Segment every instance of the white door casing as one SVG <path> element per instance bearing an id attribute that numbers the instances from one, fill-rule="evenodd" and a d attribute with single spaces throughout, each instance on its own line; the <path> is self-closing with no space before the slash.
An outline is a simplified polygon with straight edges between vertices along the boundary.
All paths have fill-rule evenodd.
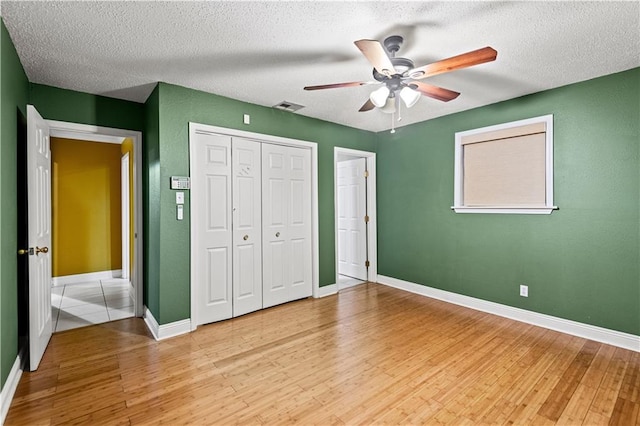
<path id="1" fill-rule="evenodd" d="M 122 267 L 121 266 L 122 272 L 121 278 L 130 279 L 130 213 L 129 172 L 129 153 L 127 152 L 121 157 L 121 215 Z"/>
<path id="2" fill-rule="evenodd" d="M 144 315 L 143 292 L 143 237 L 142 180 L 142 133 L 137 131 L 51 120 L 45 120 L 50 128 L 50 136 L 54 137 L 94 142 L 104 142 L 121 144 L 127 139 L 131 139 L 133 143 L 133 157 L 128 158 L 133 164 L 133 185 L 129 186 L 133 189 L 133 196 L 129 199 L 133 201 L 133 216 L 129 218 L 133 226 L 133 235 L 129 234 L 133 240 L 133 256 L 130 256 L 130 279 L 134 296 L 135 316 L 140 317 Z"/>
<path id="3" fill-rule="evenodd" d="M 361 158 L 337 162 L 338 238 L 338 273 L 365 281 L 367 280 L 367 269 L 365 265 L 367 258 L 367 241 L 365 217 L 366 213 L 366 158 Z"/>
<path id="4" fill-rule="evenodd" d="M 239 316 L 262 308 L 262 244 L 261 193 L 261 146 L 259 142 L 241 138 L 232 138 L 232 163 L 233 183 L 231 188 L 233 201 L 233 316 Z"/>
<path id="5" fill-rule="evenodd" d="M 29 369 L 34 372 L 40 363 L 52 334 L 52 314 L 51 295 L 52 275 L 50 246 L 51 248 L 51 157 L 49 131 L 49 126 L 33 106 L 27 105 L 27 169 L 28 209 L 29 269 Z"/>
<path id="6" fill-rule="evenodd" d="M 312 257 L 311 240 L 311 191 L 310 154 L 309 150 L 265 143 L 262 147 L 263 235 L 263 306 L 268 307 L 289 301 L 311 296 L 312 290 L 311 261 Z"/>
<path id="7" fill-rule="evenodd" d="M 192 254 L 195 268 L 193 278 L 196 282 L 197 325 L 231 318 L 233 312 L 232 289 L 232 207 L 231 181 L 232 177 L 231 150 L 231 138 L 225 135 L 205 134 L 196 134 L 191 143 L 195 154 L 192 166 L 192 194 L 198 194 L 192 198 L 192 210 L 199 212 L 192 226 L 199 231 L 193 234 L 195 250 Z"/>

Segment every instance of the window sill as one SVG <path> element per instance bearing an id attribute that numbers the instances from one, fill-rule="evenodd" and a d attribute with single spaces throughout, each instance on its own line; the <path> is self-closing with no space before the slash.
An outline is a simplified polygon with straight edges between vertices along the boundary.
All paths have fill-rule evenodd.
<path id="1" fill-rule="evenodd" d="M 452 206 L 451 209 L 458 213 L 481 213 L 504 214 L 550 214 L 554 210 L 558 210 L 558 206 L 521 207 L 510 207 L 506 206 L 500 207 L 495 206 L 493 207 L 478 207 L 456 206 Z"/>

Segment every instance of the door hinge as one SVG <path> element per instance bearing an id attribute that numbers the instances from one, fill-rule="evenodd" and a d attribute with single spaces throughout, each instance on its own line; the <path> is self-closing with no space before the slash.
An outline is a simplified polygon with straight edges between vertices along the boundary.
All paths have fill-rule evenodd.
<path id="1" fill-rule="evenodd" d="M 370 267 L 370 263 L 368 259 L 366 262 L 365 260 L 365 267 L 368 268 Z"/>
<path id="2" fill-rule="evenodd" d="M 369 223 L 369 216 L 367 215 L 365 215 L 364 219 L 365 223 Z"/>
<path id="3" fill-rule="evenodd" d="M 364 177 L 367 178 L 369 177 L 369 173 L 368 170 L 365 170 L 364 173 Z"/>

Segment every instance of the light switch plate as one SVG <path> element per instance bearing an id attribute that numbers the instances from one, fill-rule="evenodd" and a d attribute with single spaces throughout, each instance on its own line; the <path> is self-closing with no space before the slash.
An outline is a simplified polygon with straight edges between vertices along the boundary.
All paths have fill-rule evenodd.
<path id="1" fill-rule="evenodd" d="M 184 204 L 184 192 L 176 192 L 176 204 L 180 205 L 183 204 Z"/>
<path id="2" fill-rule="evenodd" d="M 250 123 L 250 115 L 248 114 L 244 114 L 243 117 L 243 123 L 247 125 L 251 124 Z"/>
<path id="3" fill-rule="evenodd" d="M 181 219 L 182 221 L 184 216 L 183 211 L 183 205 L 177 205 L 177 220 L 181 221 Z"/>

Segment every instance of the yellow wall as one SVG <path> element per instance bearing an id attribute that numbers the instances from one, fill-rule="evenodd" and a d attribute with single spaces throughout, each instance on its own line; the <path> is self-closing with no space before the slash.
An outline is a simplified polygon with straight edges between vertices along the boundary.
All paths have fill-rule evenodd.
<path id="1" fill-rule="evenodd" d="M 130 260 L 130 270 L 132 268 L 134 260 L 134 241 L 133 237 L 134 231 L 134 185 L 133 187 L 134 179 L 133 171 L 134 169 L 134 157 L 133 142 L 131 138 L 126 138 L 121 145 L 121 156 L 124 156 L 125 153 L 129 153 L 129 230 L 130 242 L 129 246 Z M 131 270 L 129 272 L 131 277 Z"/>
<path id="2" fill-rule="evenodd" d="M 121 268 L 121 201 L 120 188 L 121 146 L 117 144 L 81 141 L 57 138 L 51 138 L 52 166 L 53 170 L 52 183 L 52 212 L 53 234 L 52 245 L 53 277 L 119 269 Z"/>

